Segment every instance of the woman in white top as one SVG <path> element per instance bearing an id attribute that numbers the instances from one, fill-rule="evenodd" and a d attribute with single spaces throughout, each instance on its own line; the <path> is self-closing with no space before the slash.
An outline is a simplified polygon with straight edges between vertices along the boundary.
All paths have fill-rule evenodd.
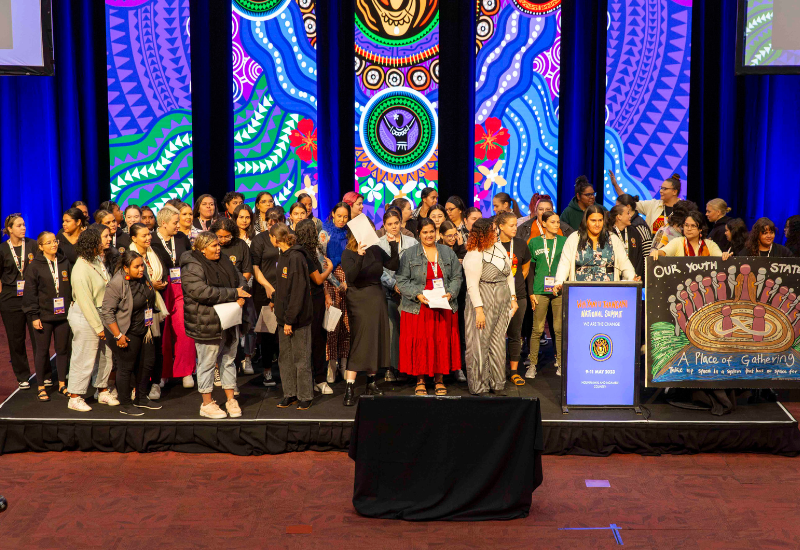
<path id="1" fill-rule="evenodd" d="M 505 336 L 510 321 L 518 308 L 511 263 L 505 250 L 499 242 L 492 221 L 488 219 L 479 219 L 474 223 L 467 242 L 467 253 L 463 260 L 463 265 L 467 287 L 465 311 L 466 351 L 467 378 L 470 392 L 475 395 L 491 391 L 496 393 L 504 390 L 506 379 L 505 367 L 506 351 Z"/>
<path id="2" fill-rule="evenodd" d="M 714 241 L 702 238 L 701 230 L 704 224 L 702 214 L 697 211 L 692 211 L 687 214 L 683 225 L 683 237 L 675 238 L 662 248 L 651 252 L 651 257 L 655 261 L 662 256 L 678 257 L 701 256 L 721 256 L 724 262 L 733 255 L 729 252 L 723 253 Z"/>
<path id="3" fill-rule="evenodd" d="M 624 244 L 618 236 L 606 231 L 604 210 L 598 205 L 591 205 L 586 209 L 578 231 L 569 236 L 564 244 L 556 275 L 556 283 L 552 293 L 557 296 L 561 293 L 563 283 L 567 281 L 591 281 L 600 282 L 641 280 L 636 274 L 626 252 Z"/>

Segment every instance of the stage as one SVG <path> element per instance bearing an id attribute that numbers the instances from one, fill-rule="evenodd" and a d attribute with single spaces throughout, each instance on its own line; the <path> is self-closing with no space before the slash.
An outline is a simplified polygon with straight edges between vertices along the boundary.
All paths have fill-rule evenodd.
<path id="1" fill-rule="evenodd" d="M 239 376 L 240 393 L 239 402 L 244 415 L 239 419 L 209 420 L 199 416 L 200 397 L 194 389 L 185 389 L 179 384 L 166 387 L 160 402 L 164 407 L 156 411 L 145 410 L 143 417 L 126 417 L 115 408 L 99 405 L 92 399 L 86 400 L 94 409 L 86 414 L 67 409 L 67 399 L 52 391 L 50 402 L 38 403 L 35 390 L 15 391 L 0 407 L 0 454 L 31 451 L 192 452 L 220 452 L 241 455 L 256 455 L 303 451 L 343 451 L 348 449 L 356 408 L 342 406 L 343 381 L 333 385 L 334 395 L 317 395 L 309 411 L 276 408 L 282 396 L 280 386 L 266 389 L 258 372 L 252 376 Z M 788 455 L 800 454 L 800 433 L 796 419 L 779 403 L 741 404 L 730 414 L 718 418 L 705 411 L 693 411 L 672 407 L 661 394 L 638 415 L 632 410 L 572 410 L 562 415 L 559 397 L 561 381 L 551 364 L 542 368 L 536 379 L 521 387 L 508 384 L 504 393 L 510 397 L 535 397 L 540 400 L 546 454 L 604 456 L 614 453 L 634 453 L 649 455 L 712 452 L 755 452 Z M 413 383 L 381 382 L 385 396 L 413 395 Z M 448 398 L 422 397 L 418 399 L 493 399 L 470 396 L 466 384 L 450 382 Z M 644 390 L 641 403 L 646 403 L 656 390 Z M 218 401 L 224 399 L 222 390 L 215 387 L 214 396 Z M 363 378 L 359 378 L 357 393 L 363 392 Z"/>

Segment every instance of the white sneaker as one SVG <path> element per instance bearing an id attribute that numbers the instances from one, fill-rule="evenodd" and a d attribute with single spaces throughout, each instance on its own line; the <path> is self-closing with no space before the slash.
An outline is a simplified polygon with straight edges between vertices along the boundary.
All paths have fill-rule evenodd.
<path id="1" fill-rule="evenodd" d="M 110 390 L 109 390 L 112 396 L 116 399 L 118 399 L 118 393 L 116 387 Z"/>
<path id="2" fill-rule="evenodd" d="M 69 409 L 81 412 L 87 412 L 93 409 L 86 403 L 82 397 L 70 397 L 68 404 Z"/>
<path id="3" fill-rule="evenodd" d="M 214 380 L 213 384 L 217 387 L 221 387 L 222 383 L 221 382 L 220 372 L 218 368 L 214 368 Z"/>
<path id="4" fill-rule="evenodd" d="M 97 401 L 100 404 L 104 404 L 110 406 L 118 406 L 120 403 L 117 398 L 113 397 L 110 391 L 106 391 L 104 392 L 100 392 Z"/>
<path id="5" fill-rule="evenodd" d="M 159 387 L 163 389 L 165 387 L 167 380 L 163 378 L 161 378 L 159 385 Z"/>
<path id="6" fill-rule="evenodd" d="M 335 383 L 336 379 L 336 366 L 334 361 L 330 360 L 328 363 L 328 368 L 326 381 L 329 384 Z"/>
<path id="7" fill-rule="evenodd" d="M 183 376 L 182 383 L 183 387 L 186 388 L 193 388 L 194 386 L 194 380 L 193 376 L 189 375 L 184 377 Z"/>
<path id="8" fill-rule="evenodd" d="M 232 418 L 237 418 L 242 416 L 242 412 L 240 407 L 236 399 L 232 399 L 227 401 L 225 405 L 228 415 Z"/>
<path id="9" fill-rule="evenodd" d="M 330 387 L 327 382 L 321 382 L 323 383 L 316 384 L 314 387 L 315 390 L 320 392 L 324 395 L 332 395 L 333 391 Z"/>
<path id="10" fill-rule="evenodd" d="M 561 365 L 557 363 L 556 366 L 556 375 L 558 376 L 562 376 L 562 374 Z"/>
<path id="11" fill-rule="evenodd" d="M 227 418 L 227 414 L 212 400 L 209 404 L 205 405 L 201 405 L 200 410 L 200 416 L 214 419 L 218 419 Z"/>
<path id="12" fill-rule="evenodd" d="M 254 371 L 250 357 L 245 357 L 245 358 L 242 362 L 242 373 L 246 375 L 250 375 L 254 374 Z"/>
<path id="13" fill-rule="evenodd" d="M 397 380 L 396 376 L 391 368 L 390 368 L 386 370 L 384 381 L 389 382 L 393 382 Z"/>
<path id="14" fill-rule="evenodd" d="M 526 371 L 525 378 L 528 379 L 535 379 L 537 372 L 536 365 L 531 365 Z"/>
<path id="15" fill-rule="evenodd" d="M 160 399 L 161 395 L 161 389 L 159 385 L 157 384 L 152 384 L 151 389 L 148 395 L 148 399 L 152 400 L 156 400 Z"/>

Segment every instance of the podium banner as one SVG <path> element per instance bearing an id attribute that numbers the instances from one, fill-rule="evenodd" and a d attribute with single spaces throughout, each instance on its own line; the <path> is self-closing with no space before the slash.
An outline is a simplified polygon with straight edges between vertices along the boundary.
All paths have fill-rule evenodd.
<path id="1" fill-rule="evenodd" d="M 638 407 L 638 380 L 640 348 L 641 284 L 628 282 L 606 283 L 579 283 L 572 282 L 564 284 L 562 359 L 564 363 L 562 386 L 562 406 L 579 407 Z"/>
<path id="2" fill-rule="evenodd" d="M 647 259 L 646 300 L 647 349 L 647 386 L 705 388 L 783 388 L 800 386 L 800 259 L 744 257 L 723 262 L 720 258 L 701 257 L 697 258 L 660 258 L 657 262 Z"/>

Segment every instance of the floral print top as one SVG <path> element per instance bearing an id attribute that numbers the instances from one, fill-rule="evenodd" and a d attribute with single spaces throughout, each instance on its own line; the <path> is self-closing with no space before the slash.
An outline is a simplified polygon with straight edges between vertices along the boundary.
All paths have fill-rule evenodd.
<path id="1" fill-rule="evenodd" d="M 614 265 L 614 254 L 612 245 L 610 240 L 606 242 L 605 247 L 593 250 L 590 240 L 584 249 L 577 251 L 575 276 L 577 281 L 604 282 L 613 281 L 612 276 Z"/>

